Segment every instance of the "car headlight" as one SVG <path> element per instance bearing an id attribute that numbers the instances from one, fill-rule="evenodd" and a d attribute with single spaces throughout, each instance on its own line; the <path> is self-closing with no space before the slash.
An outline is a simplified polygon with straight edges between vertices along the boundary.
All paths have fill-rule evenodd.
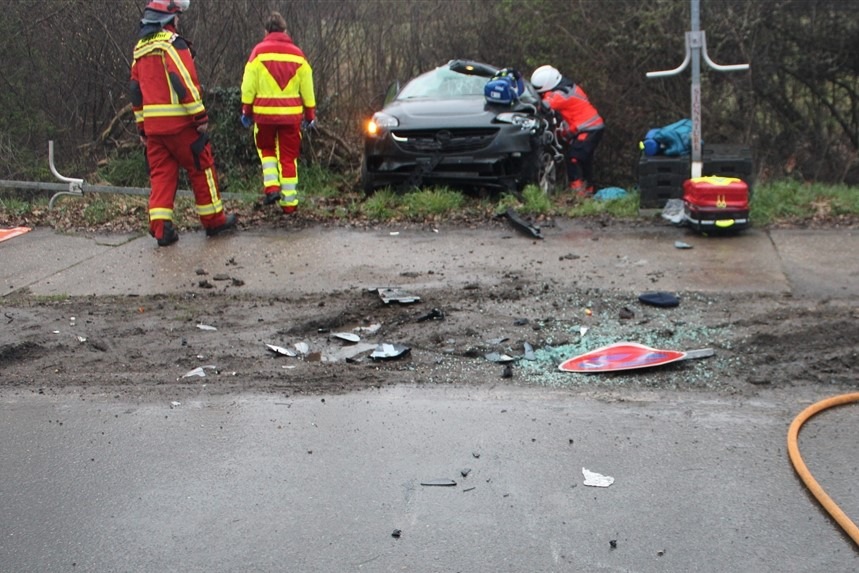
<path id="1" fill-rule="evenodd" d="M 508 123 L 519 126 L 524 130 L 531 130 L 537 126 L 537 120 L 533 116 L 512 112 L 505 112 L 497 115 L 495 120 L 499 122 Z"/>
<path id="2" fill-rule="evenodd" d="M 397 127 L 399 123 L 397 118 L 388 114 L 381 112 L 377 112 L 367 124 L 366 129 L 367 134 L 371 136 L 376 136 L 383 130 Z"/>

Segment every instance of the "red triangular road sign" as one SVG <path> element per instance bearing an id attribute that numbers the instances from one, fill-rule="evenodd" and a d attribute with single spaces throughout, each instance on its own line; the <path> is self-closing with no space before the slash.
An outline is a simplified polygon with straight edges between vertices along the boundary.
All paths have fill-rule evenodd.
<path id="1" fill-rule="evenodd" d="M 569 372 L 589 373 L 619 371 L 664 365 L 673 362 L 690 358 L 697 358 L 714 355 L 713 349 L 705 349 L 686 352 L 670 350 L 662 350 L 653 348 L 633 342 L 621 342 L 602 347 L 569 359 L 559 365 L 559 370 Z"/>

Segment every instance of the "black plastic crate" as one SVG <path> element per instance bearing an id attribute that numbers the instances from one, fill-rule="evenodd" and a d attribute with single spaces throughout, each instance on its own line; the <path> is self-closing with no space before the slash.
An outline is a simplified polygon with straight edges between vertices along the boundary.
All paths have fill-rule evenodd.
<path id="1" fill-rule="evenodd" d="M 682 185 L 678 186 L 639 187 L 639 209 L 663 209 L 669 199 L 682 199 L 683 194 Z"/>
<path id="2" fill-rule="evenodd" d="M 638 181 L 640 189 L 663 188 L 677 188 L 682 190 L 683 183 L 691 176 L 687 173 L 682 174 L 678 173 L 660 173 L 656 174 L 640 176 Z"/>
<path id="3" fill-rule="evenodd" d="M 707 176 L 713 175 L 738 178 L 744 181 L 751 187 L 753 174 L 753 161 L 750 147 L 742 145 L 726 144 L 713 144 L 702 147 L 702 175 Z"/>
<path id="4" fill-rule="evenodd" d="M 679 156 L 665 156 L 661 155 L 649 156 L 642 154 L 639 161 L 637 175 L 641 177 L 660 174 L 673 174 L 682 175 L 688 179 L 690 172 L 690 159 L 689 155 Z"/>

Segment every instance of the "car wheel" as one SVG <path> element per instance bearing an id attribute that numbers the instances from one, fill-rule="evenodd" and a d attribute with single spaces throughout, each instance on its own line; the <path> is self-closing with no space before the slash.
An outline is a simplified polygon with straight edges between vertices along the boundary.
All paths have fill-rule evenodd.
<path id="1" fill-rule="evenodd" d="M 374 176 L 369 172 L 367 168 L 366 161 L 362 161 L 361 178 L 361 187 L 364 193 L 368 195 L 372 194 L 375 190 L 377 186 L 375 180 Z"/>
<path id="2" fill-rule="evenodd" d="M 551 195 L 562 189 L 564 185 L 564 180 L 566 175 L 560 161 L 557 161 L 555 155 L 547 151 L 541 151 L 539 156 L 537 168 L 536 184 L 543 193 L 547 195 Z"/>

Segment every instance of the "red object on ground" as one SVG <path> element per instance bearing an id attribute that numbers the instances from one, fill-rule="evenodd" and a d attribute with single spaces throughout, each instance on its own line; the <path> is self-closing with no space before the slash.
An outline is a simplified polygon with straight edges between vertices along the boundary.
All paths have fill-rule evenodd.
<path id="1" fill-rule="evenodd" d="M 31 230 L 31 228 L 27 227 L 15 227 L 13 228 L 8 228 L 0 229 L 0 242 L 4 241 L 23 234 Z"/>
<path id="2" fill-rule="evenodd" d="M 600 348 L 569 359 L 559 365 L 559 370 L 567 372 L 590 373 L 628 370 L 663 365 L 687 358 L 687 352 L 668 350 L 662 350 L 653 348 L 633 342 L 621 342 Z"/>
<path id="3" fill-rule="evenodd" d="M 698 230 L 713 229 L 741 229 L 749 226 L 749 192 L 748 185 L 740 179 L 728 177 L 709 176 L 685 180 L 683 187 L 683 197 L 686 218 L 690 224 Z"/>

